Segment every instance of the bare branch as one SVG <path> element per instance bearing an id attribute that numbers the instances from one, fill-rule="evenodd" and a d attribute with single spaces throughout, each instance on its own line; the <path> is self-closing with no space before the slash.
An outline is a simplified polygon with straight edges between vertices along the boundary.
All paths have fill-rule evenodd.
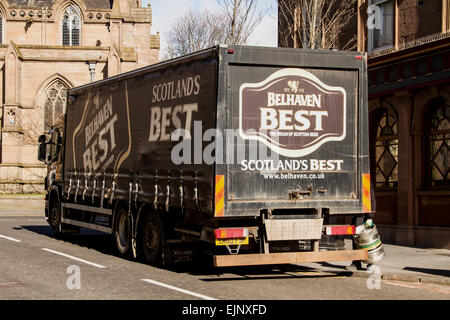
<path id="1" fill-rule="evenodd" d="M 344 1 L 332 0 L 277 0 L 279 11 L 279 42 L 280 46 L 289 46 L 313 49 L 332 49 L 337 48 L 344 49 L 354 49 L 356 44 L 356 40 L 354 36 L 344 36 L 343 30 L 347 27 L 356 14 L 357 0 L 348 0 Z M 339 43 L 344 40 L 347 43 Z"/>
<path id="2" fill-rule="evenodd" d="M 247 43 L 248 39 L 268 11 L 268 8 L 262 11 L 258 11 L 256 0 L 217 0 L 220 10 L 216 12 L 205 10 L 201 12 L 195 12 L 191 10 L 178 19 L 168 32 L 166 53 L 164 58 L 172 58 L 193 52 L 222 43 L 225 44 L 243 44 Z"/>
<path id="3" fill-rule="evenodd" d="M 245 44 L 252 33 L 257 26 L 261 22 L 268 10 L 268 8 L 258 12 L 256 0 L 218 0 L 218 3 L 227 18 L 226 29 L 227 37 L 225 43 L 230 44 Z"/>
<path id="4" fill-rule="evenodd" d="M 168 33 L 167 38 L 166 58 L 172 58 L 200 50 L 205 48 L 210 47 L 222 42 L 224 38 L 223 30 L 225 22 L 223 15 L 205 10 L 203 12 L 199 13 L 190 10 L 175 22 Z"/>

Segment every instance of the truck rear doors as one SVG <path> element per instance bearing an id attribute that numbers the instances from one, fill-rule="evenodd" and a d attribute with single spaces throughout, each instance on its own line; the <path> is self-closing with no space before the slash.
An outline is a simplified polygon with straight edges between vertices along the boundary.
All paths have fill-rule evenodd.
<path id="1" fill-rule="evenodd" d="M 227 107 L 226 117 L 218 117 L 218 127 L 226 128 L 227 154 L 224 165 L 217 167 L 217 175 L 224 177 L 225 195 L 225 206 L 224 215 L 258 214 L 259 209 L 315 208 L 322 207 L 329 208 L 331 213 L 344 212 L 348 213 L 361 210 L 362 196 L 362 174 L 368 173 L 367 116 L 365 90 L 362 85 L 365 65 L 364 58 L 353 53 L 346 54 L 331 52 L 313 52 L 293 50 L 262 50 L 257 52 L 251 48 L 234 48 L 223 53 L 220 75 L 228 87 L 222 101 Z M 219 87 L 219 103 L 221 103 Z"/>

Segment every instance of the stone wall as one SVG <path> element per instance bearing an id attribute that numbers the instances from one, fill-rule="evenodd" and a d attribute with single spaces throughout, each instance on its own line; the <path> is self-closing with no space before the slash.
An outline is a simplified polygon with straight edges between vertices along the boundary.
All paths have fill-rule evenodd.
<path id="1" fill-rule="evenodd" d="M 3 21 L 3 35 L 0 47 L 0 99 L 1 103 L 0 178 L 0 193 L 43 193 L 43 179 L 46 173 L 46 167 L 37 160 L 37 138 L 44 130 L 44 115 L 49 113 L 49 109 L 59 108 L 62 101 L 65 105 L 65 96 L 61 96 L 67 89 L 91 82 L 90 63 L 95 63 L 94 80 L 100 80 L 107 77 L 155 63 L 159 60 L 159 35 L 151 35 L 151 9 L 134 7 L 137 2 L 115 0 L 111 8 L 109 0 L 83 1 L 49 0 L 50 5 L 48 10 L 42 12 L 41 8 L 19 6 L 15 4 L 15 0 L 0 0 L 0 10 Z M 81 40 L 79 46 L 62 46 L 62 17 L 69 4 L 76 4 L 81 22 Z"/>
<path id="2" fill-rule="evenodd" d="M 412 41 L 418 38 L 432 34 L 441 32 L 442 24 L 441 20 L 442 0 L 403 0 L 398 2 L 398 33 L 399 45 Z"/>

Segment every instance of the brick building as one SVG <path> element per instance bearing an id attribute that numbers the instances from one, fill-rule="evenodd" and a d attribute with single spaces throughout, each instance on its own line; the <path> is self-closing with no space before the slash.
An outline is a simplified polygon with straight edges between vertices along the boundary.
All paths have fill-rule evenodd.
<path id="1" fill-rule="evenodd" d="M 346 28 L 343 36 L 348 38 L 351 29 L 357 36 L 357 50 L 368 52 L 370 141 L 371 149 L 371 175 L 377 203 L 376 221 L 384 241 L 398 244 L 442 248 L 450 248 L 450 60 L 450 0 L 358 0 L 356 14 Z M 285 33 L 282 21 L 279 25 L 280 33 Z"/>
<path id="2" fill-rule="evenodd" d="M 157 62 L 159 54 L 159 35 L 151 35 L 152 14 L 150 6 L 144 9 L 139 0 L 0 0 L 0 95 L 1 107 L 0 174 L 0 193 L 23 193 L 42 192 L 45 167 L 37 161 L 37 135 L 49 128 L 57 117 L 64 112 L 67 89 L 87 83 L 93 80 L 98 80 Z"/>

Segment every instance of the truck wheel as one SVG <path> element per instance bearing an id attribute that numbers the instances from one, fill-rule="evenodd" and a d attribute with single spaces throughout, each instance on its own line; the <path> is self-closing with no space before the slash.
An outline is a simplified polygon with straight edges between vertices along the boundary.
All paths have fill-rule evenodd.
<path id="1" fill-rule="evenodd" d="M 54 237 L 58 238 L 62 236 L 61 229 L 61 213 L 59 204 L 58 200 L 53 199 L 55 200 L 52 200 L 49 209 L 49 213 L 48 222 L 52 229 Z"/>
<path id="2" fill-rule="evenodd" d="M 161 220 L 157 212 L 148 212 L 143 218 L 141 228 L 141 246 L 143 257 L 148 264 L 155 265 L 161 265 L 163 256 L 162 258 L 163 237 Z"/>
<path id="3" fill-rule="evenodd" d="M 125 258 L 129 258 L 131 255 L 131 222 L 129 218 L 127 210 L 123 207 L 119 207 L 115 219 L 114 238 L 115 242 L 115 246 L 119 255 Z"/>

